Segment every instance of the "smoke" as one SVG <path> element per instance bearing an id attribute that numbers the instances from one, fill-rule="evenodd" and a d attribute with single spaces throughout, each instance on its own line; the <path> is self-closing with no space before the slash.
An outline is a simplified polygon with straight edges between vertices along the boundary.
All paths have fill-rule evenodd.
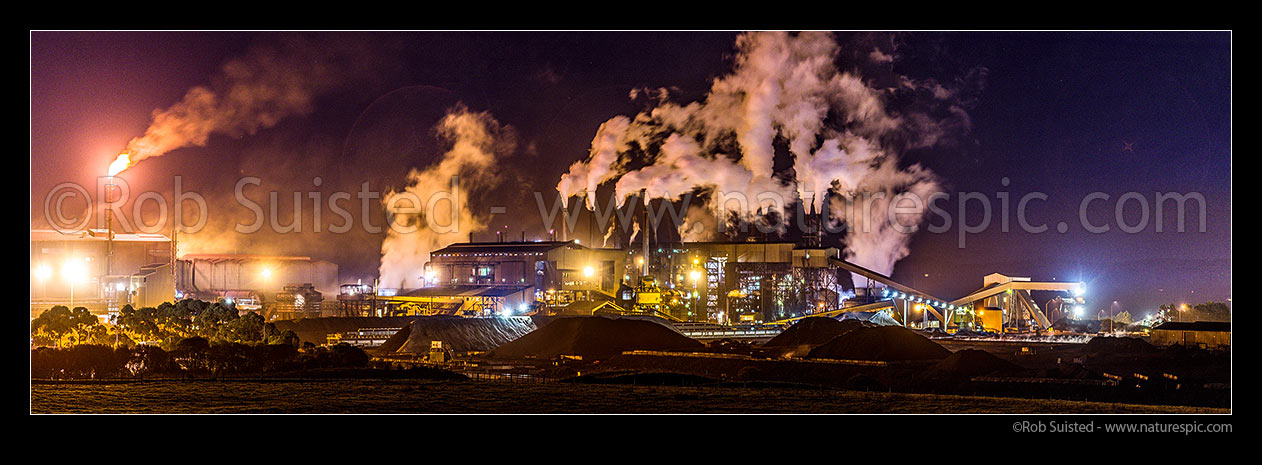
<path id="1" fill-rule="evenodd" d="M 649 198 L 678 200 L 688 193 L 710 193 L 700 200 L 701 211 L 690 206 L 686 223 L 677 227 L 686 240 L 703 239 L 713 234 L 718 221 L 744 220 L 764 224 L 763 212 L 777 213 L 795 202 L 816 208 L 827 198 L 834 217 L 846 222 L 845 245 L 848 260 L 882 273 L 891 274 L 895 262 L 906 255 L 911 233 L 886 222 L 890 202 L 871 202 L 862 217 L 846 213 L 844 206 L 867 194 L 882 193 L 888 200 L 905 193 L 927 196 L 941 189 L 936 175 L 919 165 L 900 167 L 898 154 L 907 149 L 936 146 L 969 127 L 966 112 L 953 102 L 954 90 L 931 80 L 919 81 L 899 75 L 894 86 L 878 87 L 853 71 L 843 71 L 836 66 L 841 48 L 830 33 L 745 33 L 738 38 L 733 72 L 715 79 L 703 100 L 680 105 L 661 98 L 651 108 L 632 117 L 618 116 L 607 121 L 595 135 L 588 159 L 572 165 L 556 186 L 563 198 L 585 194 L 592 209 L 597 187 L 613 180 L 618 203 L 644 189 Z M 886 104 L 896 96 L 909 96 L 913 101 L 925 95 L 934 102 L 933 109 L 948 107 L 935 113 L 918 109 L 894 111 Z M 778 173 L 773 169 L 778 147 L 793 158 L 792 173 Z M 895 215 L 903 225 L 916 225 L 923 221 L 924 206 L 917 212 Z M 876 64 L 890 68 L 898 55 L 871 50 L 879 55 Z M 710 224 L 698 219 L 709 215 Z"/>
<path id="2" fill-rule="evenodd" d="M 382 198 L 387 214 L 392 219 L 381 249 L 382 257 L 379 269 L 381 286 L 387 288 L 416 288 L 423 284 L 424 264 L 429 261 L 431 252 L 451 244 L 467 240 L 469 233 L 485 229 L 487 223 L 472 212 L 469 199 L 493 184 L 499 178 L 497 159 L 513 152 L 516 138 L 511 127 L 503 126 L 488 113 L 474 113 L 458 104 L 436 126 L 437 135 L 453 147 L 439 158 L 438 164 L 421 171 L 414 168 L 407 175 L 408 186 L 402 191 L 390 191 Z"/>
<path id="3" fill-rule="evenodd" d="M 352 79 L 366 68 L 361 62 L 367 55 L 352 41 L 342 40 L 317 42 L 302 36 L 284 36 L 276 44 L 254 47 L 243 56 L 226 62 L 208 86 L 199 86 L 188 90 L 181 100 L 165 110 L 155 110 L 152 122 L 143 135 L 132 139 L 119 159 L 125 159 L 124 169 L 145 159 L 163 155 L 173 150 L 189 146 L 204 146 L 213 133 L 234 136 L 253 134 L 260 129 L 272 127 L 286 117 L 311 113 L 317 97 Z"/>

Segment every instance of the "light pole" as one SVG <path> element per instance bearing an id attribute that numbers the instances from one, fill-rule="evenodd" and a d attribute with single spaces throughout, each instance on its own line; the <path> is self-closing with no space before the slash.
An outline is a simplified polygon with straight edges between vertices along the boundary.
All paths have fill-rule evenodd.
<path id="1" fill-rule="evenodd" d="M 693 282 L 693 312 L 699 313 L 699 310 L 697 308 L 698 304 L 697 291 L 697 287 L 698 281 L 700 277 L 700 272 L 695 269 L 690 272 L 690 276 Z"/>

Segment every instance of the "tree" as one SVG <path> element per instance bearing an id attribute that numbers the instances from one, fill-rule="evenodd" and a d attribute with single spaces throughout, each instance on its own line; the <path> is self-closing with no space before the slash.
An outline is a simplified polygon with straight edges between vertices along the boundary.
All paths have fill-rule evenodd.
<path id="1" fill-rule="evenodd" d="M 180 362 L 185 369 L 192 371 L 204 369 L 207 367 L 207 358 L 210 347 L 209 341 L 203 337 L 193 336 L 195 337 L 185 338 L 180 340 L 175 344 L 171 354 L 176 360 Z"/>
<path id="2" fill-rule="evenodd" d="M 192 313 L 193 317 L 193 325 L 198 335 L 208 338 L 217 338 L 221 336 L 220 333 L 221 327 L 239 318 L 237 311 L 224 306 L 219 303 L 208 304 L 200 307 L 202 308 Z M 190 302 L 190 308 L 194 307 Z M 191 301 L 198 302 L 205 303 L 200 301 Z"/>
<path id="3" fill-rule="evenodd" d="M 65 335 L 71 331 L 73 327 L 70 309 L 65 306 L 59 305 L 51 308 L 41 313 L 36 319 L 31 322 L 31 331 L 33 338 L 38 339 L 44 343 L 51 342 L 58 348 Z"/>
<path id="4" fill-rule="evenodd" d="M 125 369 L 134 376 L 137 375 L 156 374 L 168 372 L 173 368 L 169 354 L 159 347 L 150 345 L 139 345 L 129 351 L 129 355 L 128 360 L 125 365 Z"/>
<path id="5" fill-rule="evenodd" d="M 1231 318 L 1231 312 L 1229 307 L 1225 303 L 1219 302 L 1211 301 L 1195 305 L 1191 308 L 1198 321 L 1211 321 L 1230 322 Z"/>
<path id="6" fill-rule="evenodd" d="M 340 343 L 329 348 L 329 353 L 332 365 L 338 367 L 362 367 L 367 365 L 371 358 L 361 348 L 344 343 Z"/>
<path id="7" fill-rule="evenodd" d="M 265 323 L 262 317 L 256 313 L 251 312 L 244 316 L 234 319 L 227 323 L 220 326 L 218 332 L 217 338 L 222 341 L 230 342 L 251 343 L 256 343 L 264 340 Z"/>
<path id="8" fill-rule="evenodd" d="M 76 307 L 71 311 L 70 318 L 71 327 L 75 334 L 75 340 L 76 344 L 80 344 L 87 343 L 91 335 L 95 328 L 100 326 L 99 320 L 96 316 L 91 314 L 85 307 Z"/>

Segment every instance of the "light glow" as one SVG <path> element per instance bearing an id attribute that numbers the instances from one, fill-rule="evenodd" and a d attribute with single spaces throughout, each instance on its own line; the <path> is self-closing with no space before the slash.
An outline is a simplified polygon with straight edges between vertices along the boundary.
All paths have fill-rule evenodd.
<path id="1" fill-rule="evenodd" d="M 72 283 L 86 280 L 88 272 L 86 265 L 84 265 L 83 261 L 71 259 L 64 263 L 61 271 L 62 275 L 67 281 Z"/>
<path id="2" fill-rule="evenodd" d="M 125 170 L 129 167 L 131 163 L 129 154 L 125 152 L 120 154 L 119 154 L 115 161 L 110 164 L 108 170 L 109 176 L 113 177 Z"/>

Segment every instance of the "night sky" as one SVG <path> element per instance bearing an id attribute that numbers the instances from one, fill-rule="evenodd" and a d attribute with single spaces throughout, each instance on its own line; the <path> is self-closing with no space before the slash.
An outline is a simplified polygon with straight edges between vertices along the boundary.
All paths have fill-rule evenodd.
<path id="1" fill-rule="evenodd" d="M 1113 301 L 1136 316 L 1169 302 L 1221 301 L 1231 297 L 1231 38 L 1230 33 L 976 33 L 838 33 L 843 61 L 866 55 L 874 45 L 896 45 L 895 73 L 952 82 L 984 68 L 967 111 L 972 128 L 951 145 L 903 153 L 903 164 L 920 163 L 937 173 L 950 192 L 1011 192 L 1012 205 L 1026 192 L 1045 192 L 1050 200 L 1034 203 L 1026 216 L 1053 229 L 1045 233 L 1002 232 L 997 227 L 967 238 L 967 248 L 957 248 L 957 227 L 944 234 L 920 232 L 911 243 L 911 255 L 899 262 L 893 277 L 949 299 L 981 287 L 981 277 L 994 271 L 1042 280 L 1087 281 L 1096 310 Z M 610 117 L 639 113 L 646 103 L 628 98 L 632 89 L 669 88 L 673 101 L 688 102 L 703 97 L 713 79 L 731 70 L 737 33 L 538 33 L 361 33 L 309 34 L 314 40 L 353 46 L 362 53 L 337 86 L 317 99 L 310 113 L 290 117 L 253 134 L 213 135 L 205 146 L 182 148 L 142 163 L 123 174 L 133 192 L 153 190 L 170 197 L 174 176 L 182 176 L 183 189 L 200 192 L 212 201 L 208 237 L 251 219 L 231 201 L 234 183 L 243 175 L 258 176 L 284 200 L 295 191 L 357 191 L 364 181 L 376 191 L 403 187 L 408 169 L 427 167 L 441 151 L 430 128 L 457 101 L 515 129 L 519 148 L 505 163 L 512 170 L 484 201 L 508 207 L 490 223 L 534 240 L 545 234 L 530 192 L 550 193 L 570 164 L 585 158 L 597 128 Z M 129 140 L 145 132 L 154 111 L 174 104 L 192 87 L 209 84 L 225 61 L 283 38 L 277 33 L 78 33 L 36 32 L 31 34 L 31 227 L 45 228 L 43 197 L 59 182 L 92 184 Z M 1194 207 L 1189 232 L 1177 233 L 1170 217 L 1163 233 L 1145 232 L 1091 234 L 1078 226 L 1078 204 L 1087 193 L 1104 192 L 1112 199 L 1093 206 L 1093 223 L 1113 222 L 1113 200 L 1132 190 L 1152 201 L 1156 192 L 1201 193 L 1207 202 L 1206 233 L 1197 232 Z M 309 232 L 236 238 L 227 252 L 306 255 L 339 263 L 343 280 L 371 279 L 379 263 L 382 234 Z M 1066 234 L 1054 232 L 1058 221 L 1071 223 Z M 581 227 L 575 236 L 587 243 L 590 232 Z"/>

